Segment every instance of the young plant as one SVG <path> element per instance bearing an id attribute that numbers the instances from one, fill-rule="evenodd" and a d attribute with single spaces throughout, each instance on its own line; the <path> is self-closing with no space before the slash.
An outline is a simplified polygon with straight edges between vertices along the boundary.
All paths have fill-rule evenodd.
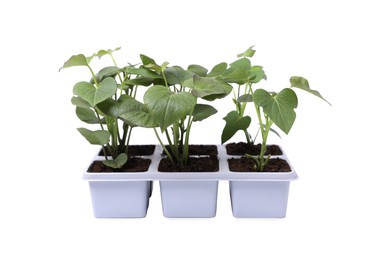
<path id="1" fill-rule="evenodd" d="M 121 48 L 117 48 L 114 50 L 101 50 L 89 57 L 82 54 L 74 55 L 66 61 L 61 69 L 70 67 L 83 66 L 88 68 L 91 74 L 91 80 L 76 83 L 73 88 L 73 93 L 72 104 L 76 106 L 76 113 L 79 119 L 84 122 L 90 124 L 99 124 L 100 130 L 93 131 L 85 128 L 78 128 L 79 133 L 83 136 L 92 144 L 101 146 L 106 159 L 102 162 L 107 166 L 114 168 L 120 168 L 128 161 L 128 148 L 132 131 L 136 125 L 129 118 L 128 113 L 143 105 L 135 99 L 137 91 L 139 85 L 147 86 L 151 85 L 155 78 L 160 78 L 160 76 L 145 68 L 137 68 L 131 65 L 121 68 L 118 67 L 113 56 L 113 52 Z M 110 56 L 114 66 L 109 66 L 101 69 L 96 75 L 90 65 L 91 60 L 95 57 L 101 58 L 106 55 Z M 110 161 L 107 156 L 111 157 Z"/>
<path id="2" fill-rule="evenodd" d="M 262 140 L 260 153 L 258 157 L 247 155 L 255 161 L 255 170 L 262 172 L 270 157 L 270 154 L 266 159 L 265 156 L 268 136 L 272 125 L 274 124 L 282 130 L 286 134 L 288 134 L 292 127 L 296 118 L 295 108 L 297 108 L 298 103 L 298 99 L 296 94 L 292 88 L 298 88 L 306 91 L 322 99 L 330 104 L 327 100 L 324 99 L 318 91 L 310 89 L 308 81 L 305 78 L 293 76 L 290 80 L 291 85 L 290 88 L 286 88 L 277 93 L 275 92 L 269 92 L 263 89 L 259 89 L 255 90 L 251 98 L 246 101 L 253 101 L 254 103 L 256 113 L 259 123 Z"/>
<path id="3" fill-rule="evenodd" d="M 235 105 L 235 110 L 228 113 L 224 119 L 226 123 L 221 136 L 221 142 L 224 143 L 234 136 L 239 130 L 243 131 L 245 135 L 247 144 L 253 143 L 251 136 L 247 130 L 251 122 L 251 118 L 245 115 L 245 111 L 247 102 L 250 101 L 253 93 L 253 84 L 255 84 L 266 78 L 265 72 L 261 66 L 251 64 L 250 58 L 255 54 L 255 50 L 253 50 L 253 45 L 244 52 L 236 56 L 241 59 L 239 59 L 230 64 L 229 68 L 221 74 L 220 78 L 226 82 L 233 83 L 237 87 L 233 90 L 234 96 L 233 101 Z"/>
<path id="4" fill-rule="evenodd" d="M 199 98 L 210 101 L 227 96 L 233 87 L 217 78 L 226 68 L 226 64 L 222 63 L 217 65 L 208 73 L 208 70 L 199 65 L 190 65 L 186 70 L 178 66 L 168 67 L 168 62 L 161 65 L 156 64 L 154 60 L 142 54 L 141 58 L 144 67 L 153 71 L 161 75 L 164 84 L 158 84 L 154 85 L 147 90 L 144 96 L 144 102 L 149 112 L 150 121 L 153 120 L 160 129 L 161 133 L 165 135 L 169 148 L 163 143 L 157 130 L 154 128 L 156 136 L 171 162 L 178 167 L 182 167 L 188 164 L 189 150 L 189 139 L 193 122 L 201 121 L 216 113 L 216 109 L 210 105 L 198 103 Z"/>

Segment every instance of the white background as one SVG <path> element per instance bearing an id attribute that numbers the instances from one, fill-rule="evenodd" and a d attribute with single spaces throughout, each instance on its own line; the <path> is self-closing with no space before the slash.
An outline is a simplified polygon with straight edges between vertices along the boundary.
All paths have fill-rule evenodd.
<path id="1" fill-rule="evenodd" d="M 380 170 L 378 158 L 380 139 L 379 114 L 381 46 L 380 33 L 380 8 L 376 1 L 324 1 L 255 1 L 171 1 L 167 0 L 157 1 L 66 1 L 2 1 L 0 5 L 1 138 L 0 199 L 0 259 L 222 259 L 345 259 L 380 259 L 381 205 Z M 308 78 L 311 88 L 317 89 L 332 103 L 332 107 L 314 97 L 298 92 L 300 100 L 295 124 L 289 135 L 283 135 L 282 143 L 300 177 L 291 185 L 287 218 L 283 219 L 236 219 L 231 215 L 227 182 L 220 182 L 217 216 L 211 219 L 167 219 L 162 216 L 159 189 L 156 183 L 147 217 L 143 219 L 97 219 L 93 217 L 88 188 L 80 175 L 97 149 L 89 145 L 75 130 L 83 125 L 76 117 L 70 100 L 74 83 L 90 78 L 87 70 L 79 68 L 57 71 L 71 55 L 81 53 L 89 55 L 100 49 L 123 47 L 115 56 L 119 64 L 138 62 L 140 52 L 152 57 L 158 62 L 168 61 L 173 65 L 201 64 L 209 68 L 222 61 L 230 62 L 250 45 L 256 45 L 255 64 L 263 65 L 269 79 L 259 87 L 277 90 L 289 86 L 288 78 L 294 74 Z M 221 112 L 203 123 L 208 125 L 207 132 L 194 124 L 192 143 L 219 143 L 223 122 L 222 117 L 233 108 L 229 98 L 218 104 Z M 152 130 L 134 134 L 134 143 L 156 143 Z M 104 65 L 103 60 L 94 62 L 95 67 Z"/>

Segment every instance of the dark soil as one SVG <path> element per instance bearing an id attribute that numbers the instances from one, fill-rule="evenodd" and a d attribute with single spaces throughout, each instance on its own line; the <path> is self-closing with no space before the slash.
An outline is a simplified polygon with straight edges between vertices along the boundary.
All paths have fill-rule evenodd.
<path id="1" fill-rule="evenodd" d="M 213 156 L 217 156 L 217 146 L 213 145 L 189 145 L 189 155 L 202 155 Z M 166 147 L 170 152 L 170 149 L 167 145 Z M 165 153 L 163 150 L 163 155 L 165 155 Z M 181 147 L 180 146 L 180 151 L 182 151 Z"/>
<path id="2" fill-rule="evenodd" d="M 238 143 L 230 143 L 226 145 L 226 150 L 228 155 L 243 155 L 248 154 L 255 155 L 259 155 L 261 147 L 261 144 L 257 144 L 255 145 L 242 142 Z M 267 149 L 265 153 L 265 155 L 281 155 L 283 154 L 279 146 L 275 145 L 267 145 Z"/>
<path id="3" fill-rule="evenodd" d="M 188 160 L 188 165 L 181 167 L 172 164 L 170 160 L 167 158 L 163 158 L 160 162 L 158 170 L 161 172 L 217 172 L 219 169 L 219 162 L 217 158 L 218 157 L 190 157 Z"/>
<path id="4" fill-rule="evenodd" d="M 102 161 L 94 161 L 90 166 L 88 170 L 88 172 L 98 173 L 101 172 L 110 172 L 108 173 L 115 172 L 146 172 L 148 169 L 150 165 L 151 161 L 150 159 L 145 159 L 136 157 L 132 157 L 130 158 L 129 158 L 126 164 L 120 169 L 114 169 L 103 164 Z"/>
<path id="5" fill-rule="evenodd" d="M 151 155 L 153 154 L 155 149 L 155 145 L 130 145 L 128 149 L 128 156 L 146 156 Z M 100 156 L 104 156 L 103 149 L 101 149 L 101 150 L 99 153 Z"/>
<path id="6" fill-rule="evenodd" d="M 235 172 L 255 172 L 254 168 L 255 162 L 250 158 L 246 157 L 242 157 L 237 159 L 233 159 L 233 158 L 228 160 L 229 166 L 230 171 Z M 278 158 L 271 158 L 267 164 L 264 168 L 264 172 L 289 172 L 291 171 L 291 167 L 289 165 L 286 160 Z"/>

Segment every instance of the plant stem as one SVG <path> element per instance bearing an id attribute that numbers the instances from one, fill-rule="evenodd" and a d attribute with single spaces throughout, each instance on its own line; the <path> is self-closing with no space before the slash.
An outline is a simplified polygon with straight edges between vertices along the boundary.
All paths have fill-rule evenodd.
<path id="1" fill-rule="evenodd" d="M 160 144 L 165 152 L 172 163 L 173 164 L 175 163 L 173 159 L 173 158 L 170 153 L 166 148 L 157 132 L 156 128 L 153 128 L 156 136 Z"/>
<path id="2" fill-rule="evenodd" d="M 184 164 L 186 164 L 188 163 L 189 149 L 189 142 L 190 132 L 193 120 L 193 117 L 191 116 L 190 115 L 186 129 L 185 138 L 185 140 L 183 150 L 183 158 Z M 193 110 L 192 113 L 193 115 Z"/>
<path id="3" fill-rule="evenodd" d="M 262 138 L 261 149 L 259 156 L 259 163 L 258 167 L 259 171 L 263 171 L 264 165 L 264 154 L 266 151 L 266 145 L 268 132 L 268 130 L 266 135 L 267 124 L 266 126 L 265 126 L 262 121 L 262 118 L 260 108 L 255 104 L 254 104 L 260 126 L 261 134 Z M 268 123 L 267 116 L 266 118 L 266 124 Z"/>
<path id="4" fill-rule="evenodd" d="M 129 142 L 130 142 L 131 135 L 133 128 L 134 127 L 130 127 L 128 133 L 128 135 L 126 145 L 125 153 L 128 155 Z"/>
<path id="5" fill-rule="evenodd" d="M 164 70 L 162 70 L 162 74 L 164 81 L 166 87 L 168 88 L 168 83 L 165 75 Z"/>
<path id="6" fill-rule="evenodd" d="M 99 84 L 94 73 L 92 69 L 88 64 L 87 66 L 89 69 L 92 75 L 92 77 L 94 80 L 95 84 L 98 89 L 99 85 Z"/>
<path id="7" fill-rule="evenodd" d="M 173 144 L 171 147 L 172 152 L 175 157 L 176 161 L 182 166 L 183 163 L 180 157 L 179 147 L 179 124 L 180 123 L 176 122 L 172 125 L 173 127 Z M 180 144 L 181 147 L 183 145 L 181 144 Z"/>
<path id="8" fill-rule="evenodd" d="M 252 143 L 250 136 L 250 135 L 247 130 L 246 128 L 244 131 L 244 133 L 246 138 L 246 142 L 249 144 Z"/>

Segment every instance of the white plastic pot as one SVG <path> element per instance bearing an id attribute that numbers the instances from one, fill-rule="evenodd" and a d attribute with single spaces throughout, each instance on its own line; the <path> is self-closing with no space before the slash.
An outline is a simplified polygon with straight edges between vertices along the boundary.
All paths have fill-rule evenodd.
<path id="1" fill-rule="evenodd" d="M 160 185 L 162 205 L 163 214 L 165 217 L 176 218 L 208 218 L 215 217 L 216 213 L 218 186 L 218 181 L 160 181 Z"/>
<path id="2" fill-rule="evenodd" d="M 94 216 L 98 218 L 142 218 L 146 216 L 149 202 L 150 192 L 150 181 L 89 181 L 89 185 L 91 194 Z"/>
<path id="3" fill-rule="evenodd" d="M 229 186 L 232 212 L 234 217 L 241 218 L 282 218 L 286 216 L 288 200 L 290 181 L 295 180 L 298 178 L 290 162 L 282 149 L 283 155 L 277 156 L 271 156 L 274 158 L 278 157 L 287 161 L 291 168 L 291 172 L 281 172 L 233 173 L 234 174 L 249 174 L 252 179 L 240 180 L 229 180 Z M 232 158 L 235 156 L 230 156 L 228 157 Z"/>
<path id="4" fill-rule="evenodd" d="M 234 216 L 240 218 L 282 218 L 286 216 L 290 181 L 231 181 L 229 182 L 232 211 Z"/>
<path id="5" fill-rule="evenodd" d="M 146 216 L 150 198 L 152 193 L 153 182 L 149 180 L 125 180 L 122 176 L 130 173 L 90 173 L 86 171 L 83 175 L 83 178 L 89 182 L 90 191 L 94 216 L 97 218 L 142 218 Z M 103 160 L 103 156 L 96 155 L 92 161 Z M 141 172 L 132 173 L 137 175 Z"/>
<path id="6" fill-rule="evenodd" d="M 162 148 L 157 145 L 153 156 L 142 156 L 151 160 L 151 164 L 147 172 L 109 173 L 91 173 L 85 172 L 83 176 L 89 183 L 95 217 L 142 217 L 146 216 L 150 197 L 152 192 L 152 183 L 157 179 L 160 183 L 160 187 L 163 215 L 167 217 L 189 217 L 210 218 L 216 216 L 216 211 L 218 188 L 218 182 L 224 180 L 229 182 L 231 203 L 233 215 L 240 218 L 276 218 L 285 217 L 286 213 L 290 181 L 298 179 L 298 177 L 286 155 L 276 156 L 287 161 L 291 168 L 291 172 L 230 172 L 227 159 L 237 157 L 227 155 L 224 145 L 216 145 L 218 149 L 219 167 L 219 172 L 158 172 L 158 166 L 162 156 Z M 100 156 L 95 159 L 102 159 Z"/>

